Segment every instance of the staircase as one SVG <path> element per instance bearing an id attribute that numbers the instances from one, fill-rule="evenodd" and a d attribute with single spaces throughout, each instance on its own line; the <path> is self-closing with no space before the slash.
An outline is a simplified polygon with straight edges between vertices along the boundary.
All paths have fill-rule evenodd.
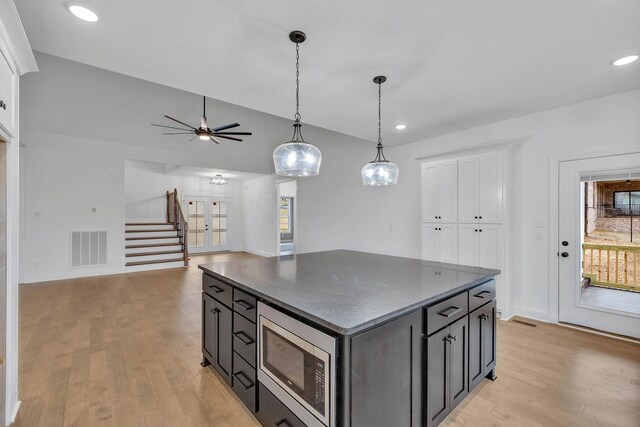
<path id="1" fill-rule="evenodd" d="M 125 224 L 125 255 L 126 261 L 125 266 L 128 271 L 138 271 L 155 269 L 184 267 L 189 265 L 187 233 L 188 226 L 177 197 L 177 189 L 172 192 L 167 192 L 167 222 L 130 222 Z"/>

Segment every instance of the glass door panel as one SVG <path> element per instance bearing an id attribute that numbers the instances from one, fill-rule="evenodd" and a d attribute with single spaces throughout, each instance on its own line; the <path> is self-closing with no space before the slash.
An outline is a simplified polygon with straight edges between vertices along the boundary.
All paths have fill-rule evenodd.
<path id="1" fill-rule="evenodd" d="M 185 204 L 187 207 L 187 212 L 189 228 L 189 250 L 195 253 L 220 251 L 229 249 L 228 234 L 227 228 L 228 224 L 228 202 L 209 198 L 185 198 Z"/>
<path id="2" fill-rule="evenodd" d="M 210 244 L 213 250 L 223 250 L 228 249 L 227 228 L 227 202 L 223 201 L 214 200 L 210 202 L 211 214 L 211 237 Z"/>
<path id="3" fill-rule="evenodd" d="M 205 221 L 205 209 L 206 205 L 204 200 L 191 199 L 187 199 L 188 223 L 188 228 L 189 232 L 188 241 L 190 250 L 205 249 L 207 228 Z"/>

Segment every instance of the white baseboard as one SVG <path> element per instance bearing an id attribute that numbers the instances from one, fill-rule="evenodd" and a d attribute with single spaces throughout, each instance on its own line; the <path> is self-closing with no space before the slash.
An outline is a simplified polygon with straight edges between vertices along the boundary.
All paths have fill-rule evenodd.
<path id="1" fill-rule="evenodd" d="M 513 315 L 508 318 L 512 318 L 514 314 L 515 315 L 540 321 L 547 323 L 549 323 L 549 315 L 548 311 L 526 307 L 516 305 Z"/>
<path id="2" fill-rule="evenodd" d="M 243 252 L 247 252 L 248 253 L 265 257 L 271 257 L 275 256 L 275 253 L 271 253 L 263 251 L 258 250 L 248 249 L 244 248 L 246 249 L 242 249 Z"/>
<path id="3" fill-rule="evenodd" d="M 18 412 L 21 404 L 21 401 L 17 401 L 8 423 L 7 425 L 10 425 L 14 423 L 17 417 Z"/>

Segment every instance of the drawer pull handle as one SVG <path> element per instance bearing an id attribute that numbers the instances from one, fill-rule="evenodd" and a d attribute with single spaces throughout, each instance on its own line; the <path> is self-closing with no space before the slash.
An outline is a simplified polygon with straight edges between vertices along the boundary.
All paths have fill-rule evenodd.
<path id="1" fill-rule="evenodd" d="M 225 290 L 219 287 L 214 285 L 210 285 L 209 288 L 214 290 L 215 293 L 221 293 L 225 291 Z"/>
<path id="2" fill-rule="evenodd" d="M 473 296 L 479 298 L 484 299 L 486 295 L 488 295 L 492 293 L 493 292 L 485 290 L 479 293 Z"/>
<path id="3" fill-rule="evenodd" d="M 448 318 L 461 311 L 461 308 L 459 307 L 452 306 L 438 313 L 440 315 Z"/>
<path id="4" fill-rule="evenodd" d="M 251 382 L 249 378 L 243 373 L 242 372 L 238 372 L 234 374 L 233 375 L 242 385 L 245 389 L 249 389 L 254 386 L 253 382 Z"/>
<path id="5" fill-rule="evenodd" d="M 234 302 L 238 305 L 243 309 L 247 311 L 250 310 L 254 309 L 255 307 L 249 303 L 243 300 L 238 300 Z"/>
<path id="6" fill-rule="evenodd" d="M 1 109 L 6 110 L 7 108 L 7 104 L 2 100 L 0 100 L 0 108 L 3 108 Z"/>
<path id="7" fill-rule="evenodd" d="M 254 340 L 249 336 L 245 333 L 241 331 L 239 331 L 232 334 L 242 341 L 245 345 L 249 345 L 255 343 L 255 340 Z"/>
<path id="8" fill-rule="evenodd" d="M 290 425 L 286 420 L 287 419 L 282 419 L 278 421 L 273 425 L 276 427 L 291 427 L 291 423 Z"/>

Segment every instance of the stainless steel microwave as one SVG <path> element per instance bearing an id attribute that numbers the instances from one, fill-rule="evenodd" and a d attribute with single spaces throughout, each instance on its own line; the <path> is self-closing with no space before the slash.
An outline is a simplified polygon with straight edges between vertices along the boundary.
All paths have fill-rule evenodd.
<path id="1" fill-rule="evenodd" d="M 302 421 L 310 427 L 335 427 L 336 339 L 277 310 L 262 303 L 258 303 L 258 355 L 259 359 L 258 380 L 266 387 Z"/>

